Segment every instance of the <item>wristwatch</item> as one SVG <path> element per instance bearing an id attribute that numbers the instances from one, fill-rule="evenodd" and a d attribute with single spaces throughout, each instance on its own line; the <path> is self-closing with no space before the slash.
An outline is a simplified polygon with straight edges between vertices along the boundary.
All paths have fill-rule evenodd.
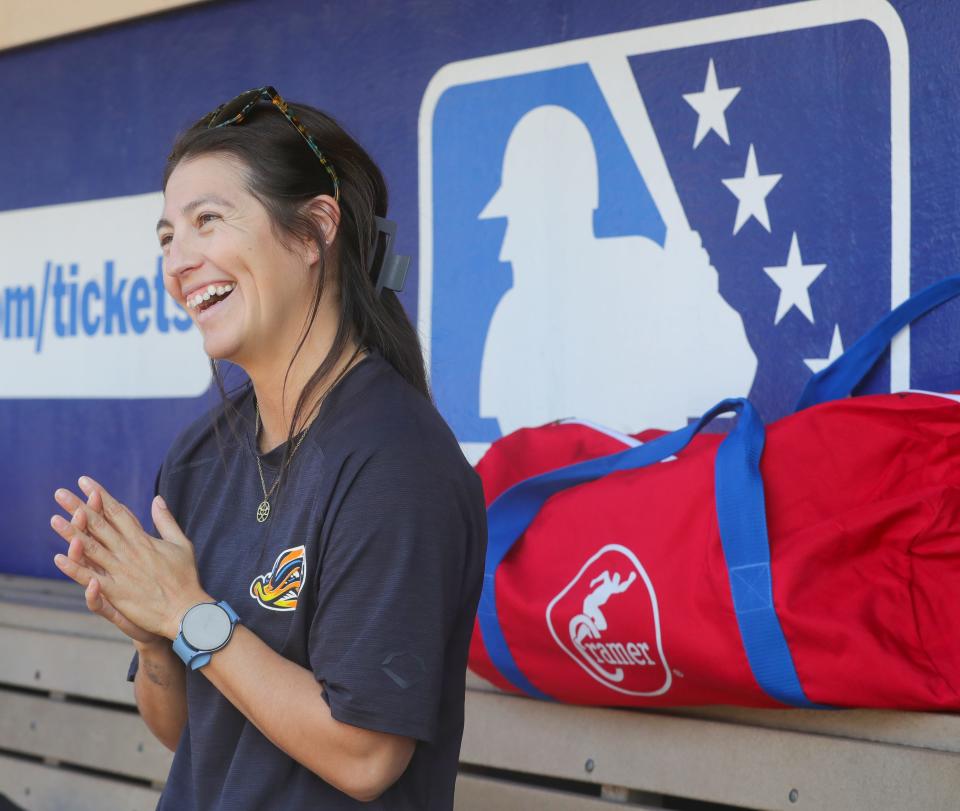
<path id="1" fill-rule="evenodd" d="M 206 665 L 210 660 L 213 653 L 223 648 L 230 641 L 235 626 L 239 621 L 239 617 L 225 600 L 214 603 L 202 603 L 195 605 L 188 610 L 181 621 L 178 635 L 173 644 L 173 650 L 193 671 Z"/>

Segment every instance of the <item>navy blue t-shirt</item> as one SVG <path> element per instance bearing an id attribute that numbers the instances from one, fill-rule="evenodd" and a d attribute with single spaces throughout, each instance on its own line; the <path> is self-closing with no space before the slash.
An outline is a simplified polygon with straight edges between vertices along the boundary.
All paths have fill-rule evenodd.
<path id="1" fill-rule="evenodd" d="M 187 671 L 188 719 L 158 808 L 167 811 L 237 811 L 268 809 L 451 809 L 462 730 L 467 652 L 481 586 L 486 539 L 485 509 L 480 481 L 437 411 L 378 354 L 371 353 L 351 369 L 325 400 L 271 502 L 271 517 L 262 524 L 255 517 L 263 492 L 254 455 L 252 391 L 234 399 L 240 418 L 232 432 L 221 410 L 215 412 L 220 438 L 209 415 L 193 424 L 174 443 L 160 471 L 159 491 L 195 548 L 201 585 L 216 599 L 225 599 L 239 615 L 242 623 L 282 656 L 314 671 L 335 719 L 360 727 L 412 737 L 418 742 L 404 775 L 375 802 L 361 805 L 325 782 L 274 745 L 199 672 Z M 260 457 L 268 489 L 275 480 L 285 449 L 283 445 Z M 128 675 L 132 680 L 138 663 L 135 657 Z"/>

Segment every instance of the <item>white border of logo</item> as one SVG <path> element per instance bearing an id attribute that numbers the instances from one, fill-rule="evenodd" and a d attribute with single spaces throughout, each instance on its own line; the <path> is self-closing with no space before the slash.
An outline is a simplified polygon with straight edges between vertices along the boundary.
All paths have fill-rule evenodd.
<path id="1" fill-rule="evenodd" d="M 608 544 L 595 553 L 581 568 L 575 577 L 568 584 L 550 603 L 547 607 L 545 616 L 547 625 L 554 640 L 581 668 L 593 678 L 610 689 L 629 695 L 653 697 L 664 694 L 672 685 L 672 673 L 663 650 L 658 602 L 652 583 L 643 566 L 631 550 L 619 544 Z M 657 650 L 666 675 L 666 681 L 662 687 L 653 692 L 642 692 L 627 690 L 617 686 L 603 679 L 586 665 L 579 656 L 564 643 L 555 630 L 551 621 L 551 613 L 553 608 L 581 578 L 588 567 L 603 555 L 612 551 L 620 553 L 629 559 L 645 583 L 652 604 Z"/>
<path id="2" fill-rule="evenodd" d="M 578 64 L 589 64 L 605 87 L 633 93 L 643 116 L 647 116 L 632 77 L 624 57 L 861 20 L 874 23 L 884 36 L 890 53 L 891 203 L 891 310 L 910 297 L 910 183 L 909 56 L 906 32 L 896 11 L 887 0 L 807 0 L 800 2 L 649 27 L 451 63 L 440 69 L 432 78 L 424 94 L 419 115 L 419 282 L 418 323 L 427 369 L 431 369 L 433 262 L 433 213 L 432 126 L 437 103 L 444 92 L 451 87 Z M 903 390 L 910 387 L 910 330 L 907 326 L 891 344 L 891 391 Z M 669 176 L 645 178 L 667 221 L 687 222 Z M 649 126 L 644 131 L 612 110 L 633 154 L 662 154 Z M 488 443 L 460 443 L 472 463 L 489 447 Z"/>

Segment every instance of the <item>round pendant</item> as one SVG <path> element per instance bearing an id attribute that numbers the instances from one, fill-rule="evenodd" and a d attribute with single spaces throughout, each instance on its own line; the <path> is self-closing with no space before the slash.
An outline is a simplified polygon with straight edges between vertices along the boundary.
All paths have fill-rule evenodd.
<path id="1" fill-rule="evenodd" d="M 260 503 L 257 509 L 256 517 L 258 522 L 261 523 L 265 522 L 268 518 L 270 513 L 270 504 L 266 499 Z"/>

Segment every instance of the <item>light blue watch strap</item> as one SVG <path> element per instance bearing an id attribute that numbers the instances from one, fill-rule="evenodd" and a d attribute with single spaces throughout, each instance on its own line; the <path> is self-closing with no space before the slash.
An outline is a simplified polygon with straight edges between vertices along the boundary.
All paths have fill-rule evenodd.
<path id="1" fill-rule="evenodd" d="M 192 657 L 195 652 L 186 642 L 181 631 L 174 641 L 172 647 L 173 651 L 185 664 L 189 665 Z"/>
<path id="2" fill-rule="evenodd" d="M 183 662 L 193 670 L 199 669 L 209 663 L 213 653 L 225 646 L 231 640 L 233 631 L 239 620 L 239 616 L 225 600 L 214 603 L 226 612 L 230 621 L 230 633 L 222 645 L 212 651 L 199 651 L 188 644 L 185 639 L 181 628 L 180 632 L 173 643 L 173 650 Z"/>

